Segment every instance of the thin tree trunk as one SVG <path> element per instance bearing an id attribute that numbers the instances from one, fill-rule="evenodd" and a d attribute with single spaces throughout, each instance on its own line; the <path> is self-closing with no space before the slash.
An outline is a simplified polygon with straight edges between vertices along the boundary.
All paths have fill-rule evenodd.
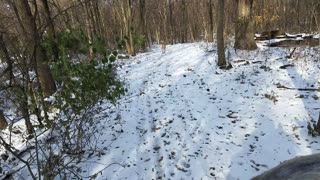
<path id="1" fill-rule="evenodd" d="M 122 0 L 120 5 L 121 14 L 125 31 L 125 35 L 126 47 L 128 54 L 134 56 L 136 55 L 135 50 L 134 40 L 133 33 L 133 21 L 132 4 L 132 0 Z"/>
<path id="2" fill-rule="evenodd" d="M 7 122 L 3 112 L 4 111 L 0 110 L 0 130 L 2 130 L 8 127 L 8 122 Z"/>
<path id="3" fill-rule="evenodd" d="M 140 16 L 140 23 L 141 33 L 144 37 L 146 39 L 148 38 L 147 31 L 147 25 L 146 18 L 147 20 L 146 13 L 146 1 L 144 0 L 139 0 Z M 147 45 L 146 43 L 144 44 L 142 44 L 142 49 L 145 50 Z"/>
<path id="4" fill-rule="evenodd" d="M 170 29 L 169 27 L 170 31 L 169 29 L 170 33 L 170 37 L 169 35 L 170 39 L 170 44 L 174 44 L 174 35 L 173 30 L 174 26 L 173 21 L 173 3 L 175 3 L 171 0 L 167 0 L 169 12 L 169 23 Z"/>
<path id="5" fill-rule="evenodd" d="M 13 71 L 13 63 L 11 59 L 5 42 L 3 38 L 3 36 L 4 35 L 0 34 L 0 49 L 4 54 L 6 62 L 8 67 L 7 66 L 7 71 L 9 74 L 9 86 L 13 85 L 12 84 L 13 78 L 14 78 Z"/>
<path id="6" fill-rule="evenodd" d="M 104 32 L 103 34 L 104 28 L 105 30 L 104 24 L 101 17 L 101 14 L 99 6 L 99 0 L 95 0 L 93 3 L 93 8 L 95 15 L 97 23 L 98 28 L 97 28 L 99 35 L 99 37 L 104 37 Z"/>
<path id="7" fill-rule="evenodd" d="M 91 61 L 92 60 L 94 55 L 93 48 L 93 26 L 92 22 L 90 18 L 91 17 L 90 14 L 89 7 L 88 3 L 90 2 L 85 2 L 84 4 L 84 8 L 86 13 L 85 24 L 85 26 L 87 33 L 89 48 L 89 61 Z"/>
<path id="8" fill-rule="evenodd" d="M 218 23 L 217 28 L 217 39 L 218 57 L 218 66 L 223 67 L 227 66 L 226 65 L 225 55 L 224 44 L 224 0 L 218 0 L 217 19 Z"/>
<path id="9" fill-rule="evenodd" d="M 182 0 L 182 43 L 186 43 L 188 41 L 187 37 L 188 39 L 187 35 L 188 29 L 188 25 L 186 13 L 186 4 L 185 0 Z"/>
<path id="10" fill-rule="evenodd" d="M 209 28 L 208 36 L 208 40 L 209 42 L 213 42 L 213 27 L 214 29 L 213 24 L 213 11 L 212 4 L 212 0 L 209 0 L 208 3 L 208 8 L 209 14 L 208 12 L 209 16 L 209 26 L 208 30 Z"/>
<path id="11" fill-rule="evenodd" d="M 29 109 L 26 95 L 24 95 L 24 99 L 20 103 L 20 107 L 23 118 L 24 118 L 27 131 L 28 135 L 32 135 L 33 133 L 33 126 L 30 119 Z"/>
<path id="12" fill-rule="evenodd" d="M 46 21 L 48 28 L 48 34 L 50 41 L 51 39 L 52 45 L 52 49 L 55 62 L 59 57 L 59 53 L 58 46 L 56 40 L 57 39 L 56 34 L 55 28 L 53 22 L 51 15 L 51 13 L 48 2 L 47 0 L 41 0 L 42 5 Z"/>

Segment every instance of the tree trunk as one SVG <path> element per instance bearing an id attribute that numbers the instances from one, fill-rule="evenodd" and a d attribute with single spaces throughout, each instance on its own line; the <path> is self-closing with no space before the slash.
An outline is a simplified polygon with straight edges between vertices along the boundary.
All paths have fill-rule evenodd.
<path id="1" fill-rule="evenodd" d="M 25 120 L 25 123 L 27 130 L 28 135 L 32 135 L 33 133 L 33 126 L 30 119 L 29 109 L 27 97 L 25 94 L 23 99 L 20 103 L 20 108 L 22 115 Z"/>
<path id="2" fill-rule="evenodd" d="M 146 13 L 146 1 L 144 0 L 139 0 L 140 17 L 140 26 L 141 30 L 140 30 L 142 35 L 144 36 L 145 40 L 146 40 L 148 35 L 147 34 L 147 23 L 146 18 L 147 20 Z M 145 42 L 143 45 L 142 43 L 142 49 L 145 50 L 147 45 Z"/>
<path id="3" fill-rule="evenodd" d="M 28 0 L 18 0 L 20 1 L 15 1 L 17 9 L 17 16 L 22 18 L 21 19 L 21 25 L 25 32 L 26 30 L 25 37 L 25 41 L 26 39 L 25 45 L 30 47 L 33 48 L 33 58 L 32 58 L 35 65 L 35 69 L 37 73 L 39 82 L 40 83 L 40 87 L 44 96 L 49 96 L 53 94 L 56 90 L 55 82 L 54 82 L 47 60 L 47 56 L 44 48 L 40 45 L 41 41 L 40 37 L 36 23 L 36 19 L 34 15 L 32 13 L 31 8 L 29 5 Z"/>
<path id="4" fill-rule="evenodd" d="M 89 7 L 90 9 L 89 1 L 84 3 L 84 8 L 86 13 L 85 26 L 87 34 L 89 47 L 89 61 L 91 61 L 92 60 L 94 56 L 93 47 L 93 26 L 95 25 L 91 24 L 94 22 L 90 19 L 92 18 L 90 12 Z"/>
<path id="5" fill-rule="evenodd" d="M 53 22 L 51 15 L 51 13 L 48 2 L 47 0 L 41 0 L 42 6 L 46 21 L 46 25 L 48 26 L 48 36 L 52 44 L 52 48 L 54 60 L 56 61 L 59 57 L 59 52 L 57 43 L 56 38 L 57 40 L 55 28 Z"/>
<path id="6" fill-rule="evenodd" d="M 104 23 L 102 20 L 101 16 L 100 7 L 99 9 L 100 5 L 100 0 L 96 0 L 92 2 L 93 4 L 93 10 L 96 18 L 97 28 L 98 33 L 99 37 L 101 37 L 106 38 L 103 31 L 104 31 L 105 28 Z"/>
<path id="7" fill-rule="evenodd" d="M 169 26 L 170 31 L 169 29 L 170 33 L 170 44 L 173 44 L 174 42 L 174 38 L 173 27 L 174 29 L 173 20 L 173 3 L 175 3 L 171 0 L 167 0 L 169 13 L 169 19 L 168 17 L 169 21 L 169 24 L 170 28 Z"/>
<path id="8" fill-rule="evenodd" d="M 8 122 L 7 122 L 2 110 L 0 110 L 0 130 L 2 130 L 8 127 Z"/>
<path id="9" fill-rule="evenodd" d="M 181 42 L 184 43 L 188 42 L 188 35 L 187 37 L 188 27 L 187 17 L 186 13 L 187 15 L 186 8 L 186 4 L 185 0 L 183 0 L 181 1 L 182 5 L 182 38 Z"/>
<path id="10" fill-rule="evenodd" d="M 134 56 L 136 55 L 134 42 L 133 31 L 133 24 L 132 5 L 132 0 L 121 0 L 120 2 L 121 14 L 125 31 L 125 35 L 126 47 L 128 54 Z"/>
<path id="11" fill-rule="evenodd" d="M 218 0 L 217 13 L 217 19 L 218 23 L 217 28 L 217 39 L 218 57 L 218 66 L 223 67 L 227 66 L 226 65 L 225 55 L 224 46 L 224 0 Z"/>
<path id="12" fill-rule="evenodd" d="M 14 78 L 13 69 L 13 63 L 11 58 L 10 57 L 8 49 L 2 34 L 0 34 L 0 49 L 3 53 L 5 57 L 6 62 L 8 67 L 7 66 L 7 71 L 9 74 L 9 86 L 13 85 L 12 84 L 13 78 Z"/>
<path id="13" fill-rule="evenodd" d="M 164 2 L 160 2 L 159 6 L 162 6 L 163 8 L 159 10 L 160 20 L 161 18 L 161 23 L 159 23 L 159 25 L 161 36 L 160 34 L 161 38 L 161 42 L 162 40 L 165 44 L 168 40 L 168 22 L 167 13 L 168 15 L 167 5 L 168 1 L 162 1 Z"/>
<path id="14" fill-rule="evenodd" d="M 213 11 L 212 4 L 212 0 L 209 0 L 208 3 L 208 8 L 209 14 L 208 12 L 209 16 L 209 26 L 208 30 L 209 28 L 208 35 L 208 40 L 209 42 L 213 42 L 213 27 L 214 29 L 213 24 Z"/>
<path id="15" fill-rule="evenodd" d="M 254 24 L 252 20 L 251 19 L 253 0 L 237 0 L 237 6 L 238 16 L 235 29 L 235 43 L 234 47 L 237 49 L 248 50 L 253 50 L 257 48 L 257 46 L 254 39 Z"/>

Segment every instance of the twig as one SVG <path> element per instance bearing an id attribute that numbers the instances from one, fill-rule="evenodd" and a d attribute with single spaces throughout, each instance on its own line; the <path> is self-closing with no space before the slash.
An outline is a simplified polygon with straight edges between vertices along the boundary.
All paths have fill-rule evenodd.
<path id="1" fill-rule="evenodd" d="M 293 55 L 296 49 L 296 46 L 291 53 L 286 57 L 288 58 L 292 58 Z"/>
<path id="2" fill-rule="evenodd" d="M 291 64 L 285 64 L 287 65 L 283 65 L 278 68 L 282 69 L 286 69 L 288 67 L 293 67 L 295 65 Z"/>
<path id="3" fill-rule="evenodd" d="M 29 171 L 32 178 L 32 179 L 36 180 L 34 179 L 37 179 L 33 173 L 29 163 L 20 157 L 19 156 L 17 153 L 12 150 L 10 145 L 6 143 L 4 139 L 0 136 L 0 142 L 4 147 L 4 148 L 17 158 L 18 160 L 22 162 L 27 166 L 28 170 Z"/>
<path id="4" fill-rule="evenodd" d="M 12 178 L 12 175 L 18 172 L 22 169 L 25 168 L 26 165 L 23 166 L 17 169 L 12 171 L 2 175 L 4 175 L 1 180 L 6 180 L 10 178 L 11 176 Z M 19 174 L 17 175 L 22 179 L 26 179 L 24 177 Z M 10 168 L 12 168 L 4 164 L 2 164 L 2 166 L 6 166 Z"/>
<path id="5" fill-rule="evenodd" d="M 99 171 L 93 174 L 93 175 L 88 176 L 84 177 L 86 176 L 80 176 L 83 178 L 87 179 L 88 178 L 92 178 L 96 176 L 97 174 L 101 173 L 105 170 L 113 165 L 118 165 L 124 168 L 125 168 L 125 166 L 119 163 L 112 163 L 108 165 Z"/>

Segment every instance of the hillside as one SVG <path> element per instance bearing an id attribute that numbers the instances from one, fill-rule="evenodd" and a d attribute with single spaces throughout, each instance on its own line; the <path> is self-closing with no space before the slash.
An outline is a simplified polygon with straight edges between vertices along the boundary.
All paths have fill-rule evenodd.
<path id="1" fill-rule="evenodd" d="M 259 49 L 251 52 L 228 50 L 228 59 L 232 61 L 233 68 L 229 70 L 220 70 L 216 65 L 216 47 L 206 52 L 204 43 L 193 43 L 172 45 L 167 47 L 167 52 L 163 54 L 158 46 L 153 47 L 149 52 L 139 54 L 127 60 L 121 60 L 118 70 L 118 74 L 124 81 L 128 92 L 120 101 L 117 107 L 112 107 L 96 115 L 95 132 L 97 149 L 100 153 L 88 156 L 88 160 L 80 163 L 83 171 L 82 176 L 88 176 L 98 172 L 97 179 L 156 179 L 160 176 L 164 179 L 248 179 L 265 171 L 285 160 L 301 155 L 316 153 L 320 151 L 319 139 L 308 134 L 307 123 L 313 119 L 316 120 L 320 110 L 319 103 L 320 91 L 299 91 L 298 88 L 320 89 L 320 62 L 319 47 L 305 48 L 297 48 L 291 59 L 285 58 L 293 50 L 288 48 L 269 48 L 260 43 Z M 100 107 L 109 107 L 109 103 L 104 103 Z M 23 128 L 23 124 L 17 124 L 16 127 Z M 16 147 L 22 142 L 16 141 Z"/>
<path id="2" fill-rule="evenodd" d="M 126 97 L 121 101 L 120 110 L 122 128 L 124 133 L 114 142 L 107 153 L 106 158 L 109 163 L 116 162 L 127 165 L 125 168 L 114 167 L 109 169 L 105 174 L 113 179 L 138 179 L 142 177 L 146 179 L 161 177 L 173 179 L 238 179 L 247 179 L 268 169 L 287 159 L 300 155 L 315 153 L 319 151 L 318 139 L 308 136 L 307 124 L 312 118 L 316 119 L 319 112 L 319 92 L 308 92 L 276 88 L 279 84 L 294 88 L 320 87 L 320 76 L 318 72 L 320 68 L 318 48 L 305 49 L 301 48 L 295 54 L 293 59 L 285 59 L 291 50 L 282 48 L 266 48 L 260 44 L 260 49 L 249 53 L 243 52 L 232 53 L 230 58 L 235 62 L 233 69 L 224 72 L 215 66 L 216 54 L 214 50 L 210 53 L 204 51 L 202 43 L 170 45 L 164 55 L 157 47 L 148 53 L 140 54 L 125 63 L 119 73 L 125 80 L 129 91 Z M 283 69 L 278 68 L 287 64 L 294 64 L 294 66 Z"/>

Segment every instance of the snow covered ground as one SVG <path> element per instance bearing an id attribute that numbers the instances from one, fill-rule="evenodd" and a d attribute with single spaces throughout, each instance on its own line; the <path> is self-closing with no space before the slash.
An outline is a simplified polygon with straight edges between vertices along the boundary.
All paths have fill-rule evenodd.
<path id="1" fill-rule="evenodd" d="M 313 138 L 307 134 L 307 123 L 312 118 L 316 119 L 320 110 L 319 101 L 320 93 L 281 89 L 277 88 L 279 84 L 294 88 L 320 88 L 320 68 L 319 47 L 307 49 L 299 48 L 295 51 L 294 58 L 289 60 L 285 57 L 292 51 L 284 48 L 266 48 L 260 44 L 258 50 L 249 53 L 245 52 L 230 53 L 229 59 L 234 61 L 234 68 L 226 71 L 216 68 L 216 52 L 204 52 L 202 43 L 180 44 L 167 47 L 167 52 L 163 55 L 158 47 L 149 52 L 141 54 L 125 62 L 118 74 L 125 79 L 129 93 L 120 101 L 120 112 L 123 132 L 120 136 L 108 149 L 104 158 L 101 158 L 101 163 L 110 164 L 115 162 L 125 165 L 125 167 L 115 165 L 111 166 L 103 172 L 99 179 L 167 179 L 248 179 L 267 170 L 283 161 L 296 156 L 320 152 L 319 138 Z M 294 66 L 283 69 L 278 68 L 287 64 L 294 64 Z"/>
<path id="2" fill-rule="evenodd" d="M 284 48 L 268 48 L 259 43 L 259 49 L 251 52 L 229 50 L 228 59 L 232 61 L 233 68 L 229 70 L 220 70 L 216 65 L 217 58 L 215 48 L 210 52 L 205 52 L 203 43 L 192 43 L 167 46 L 167 52 L 163 55 L 159 47 L 155 47 L 148 52 L 140 54 L 128 60 L 124 60 L 119 72 L 120 77 L 125 80 L 128 92 L 112 110 L 117 122 L 107 121 L 104 115 L 100 115 L 97 126 L 98 148 L 102 152 L 81 164 L 85 177 L 100 171 L 96 179 L 127 179 L 131 180 L 140 179 L 219 179 L 240 179 L 246 180 L 271 168 L 283 161 L 301 155 L 306 155 L 320 152 L 319 137 L 314 138 L 308 135 L 307 122 L 318 117 L 320 109 L 319 97 L 320 92 L 301 91 L 277 88 L 281 85 L 292 88 L 320 88 L 320 47 L 307 48 L 303 47 L 297 48 L 290 60 L 285 57 L 294 49 Z M 284 68 L 279 67 L 288 64 L 295 65 Z"/>

